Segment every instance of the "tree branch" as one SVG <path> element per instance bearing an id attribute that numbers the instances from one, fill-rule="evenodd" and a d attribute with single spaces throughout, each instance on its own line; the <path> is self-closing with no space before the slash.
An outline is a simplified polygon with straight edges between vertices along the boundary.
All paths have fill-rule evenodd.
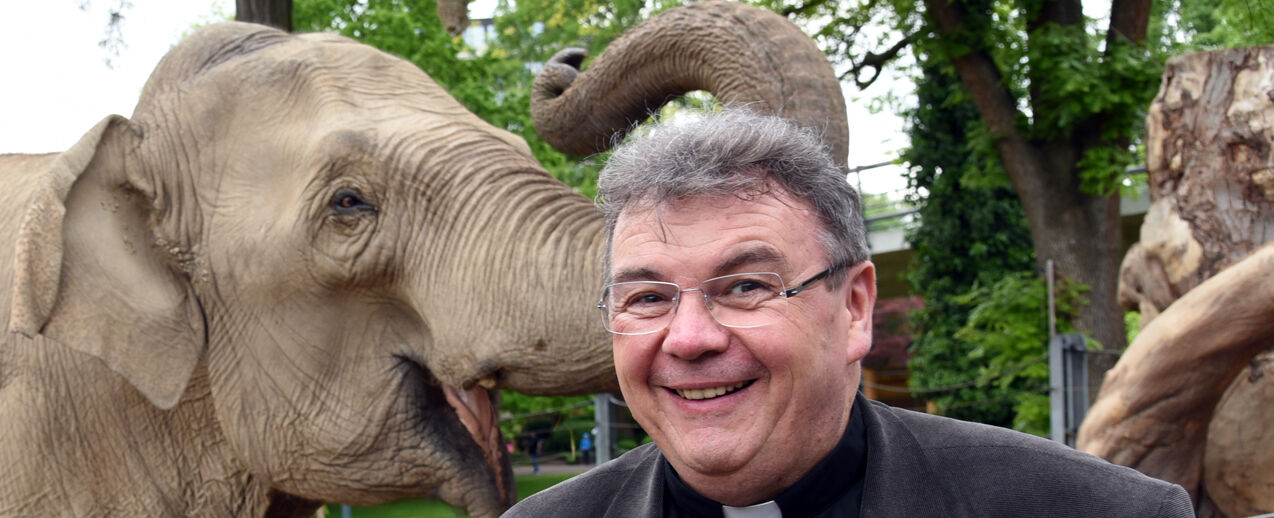
<path id="1" fill-rule="evenodd" d="M 1012 137 L 1019 136 L 1015 123 L 1017 113 L 1015 97 L 1002 83 L 1001 73 L 989 55 L 984 51 L 977 49 L 971 49 L 960 55 L 952 56 L 952 61 L 961 80 L 966 88 L 985 123 L 992 132 L 1002 137 Z M 926 5 L 940 35 L 948 41 L 956 41 L 960 35 L 968 31 L 963 21 L 963 14 L 952 0 L 925 0 Z"/>
<path id="2" fill-rule="evenodd" d="M 984 49 L 972 48 L 959 55 L 952 56 L 951 60 L 962 83 L 986 126 L 996 137 L 996 147 L 1005 170 L 1020 197 L 1024 199 L 1039 199 L 1047 196 L 1046 178 L 1042 152 L 1018 130 L 1016 123 L 1018 113 L 1016 100 L 1012 92 L 1004 85 L 1001 72 L 988 53 Z M 968 31 L 959 0 L 925 0 L 926 8 L 941 37 L 949 42 L 958 42 Z M 1040 212 L 1046 210 L 1040 204 L 1023 202 L 1023 207 L 1032 226 L 1032 235 L 1037 234 L 1034 226 L 1042 220 Z"/>
<path id="3" fill-rule="evenodd" d="M 796 6 L 785 7 L 779 12 L 785 17 L 790 18 L 795 15 L 807 15 L 819 7 L 827 4 L 829 0 L 812 0 Z"/>
<path id="4" fill-rule="evenodd" d="M 884 67 L 897 58 L 899 54 L 915 40 L 914 35 L 908 35 L 885 51 L 879 54 L 869 51 L 864 58 L 856 62 L 850 56 L 851 68 L 838 76 L 842 80 L 851 77 L 859 89 L 866 89 L 878 78 Z M 861 74 L 869 67 L 873 69 L 871 77 L 865 81 L 860 79 Z"/>

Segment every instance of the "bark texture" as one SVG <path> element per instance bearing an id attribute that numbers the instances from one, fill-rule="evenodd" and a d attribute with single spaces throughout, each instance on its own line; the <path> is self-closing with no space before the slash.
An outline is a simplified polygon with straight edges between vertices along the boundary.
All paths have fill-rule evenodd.
<path id="1" fill-rule="evenodd" d="M 1117 192 L 1105 196 L 1086 193 L 1080 187 L 1078 162 L 1086 150 L 1103 144 L 1101 137 L 1117 123 L 1099 113 L 1079 123 L 1071 133 L 1050 139 L 1031 138 L 1019 130 L 1020 106 L 988 50 L 975 48 L 951 58 L 956 71 L 987 128 L 997 137 L 996 147 L 1003 165 L 1022 203 L 1041 270 L 1052 260 L 1058 275 L 1089 286 L 1088 304 L 1081 308 L 1076 326 L 1100 342 L 1106 350 L 1121 351 L 1126 341 L 1117 292 L 1122 237 L 1119 222 L 1119 200 Z M 926 9 L 942 38 L 959 42 L 970 30 L 966 3 L 943 0 L 925 0 Z M 1138 12 L 1145 0 L 1115 1 L 1109 32 L 1136 42 L 1144 40 L 1147 18 Z M 1075 0 L 1048 0 L 1041 3 L 1038 15 L 1028 20 L 1030 30 L 1053 24 L 1069 26 L 1082 23 L 1082 5 Z M 1098 394 L 1101 375 L 1114 364 L 1113 355 L 1089 354 L 1090 394 Z M 1054 109 L 1045 98 L 1032 94 L 1027 100 L 1032 112 L 1041 113 Z"/>
<path id="2" fill-rule="evenodd" d="M 1166 308 L 1175 299 L 1274 238 L 1274 124 L 1274 47 L 1223 50 L 1177 57 L 1169 61 L 1160 93 L 1150 109 L 1147 121 L 1147 166 L 1152 207 L 1142 228 L 1141 239 L 1122 264 L 1120 302 L 1126 307 L 1154 314 Z M 1142 326 L 1153 320 L 1143 313 Z"/>
<path id="3" fill-rule="evenodd" d="M 1106 376 L 1102 391 L 1080 429 L 1077 448 L 1164 480 L 1180 484 L 1198 498 L 1203 468 L 1205 440 L 1215 407 L 1235 376 L 1245 369 L 1253 357 L 1267 348 L 1274 336 L 1270 316 L 1274 311 L 1274 253 L 1274 243 L 1216 275 L 1174 302 L 1153 324 L 1145 328 Z"/>
<path id="4" fill-rule="evenodd" d="M 580 156 L 604 151 L 631 129 L 634 121 L 642 121 L 668 101 L 694 90 L 709 91 L 724 105 L 746 105 L 760 113 L 782 115 L 822 135 L 835 161 L 843 166 L 847 163 L 848 143 L 846 110 L 840 84 L 824 53 L 793 23 L 773 12 L 743 4 L 710 1 L 671 9 L 629 30 L 594 60 L 587 71 L 579 71 L 587 53 L 581 49 L 567 49 L 557 53 L 537 76 L 532 91 L 532 118 L 537 132 L 557 150 Z"/>
<path id="5" fill-rule="evenodd" d="M 1120 275 L 1120 304 L 1141 311 L 1145 336 L 1187 333 L 1198 337 L 1193 341 L 1164 341 L 1148 344 L 1161 360 L 1149 365 L 1127 365 L 1135 360 L 1126 353 L 1118 368 L 1124 374 L 1109 373 L 1098 404 L 1089 415 L 1085 450 L 1107 452 L 1110 460 L 1131 465 L 1151 475 L 1182 484 L 1205 505 L 1232 516 L 1252 515 L 1251 508 L 1274 512 L 1274 505 L 1256 496 L 1274 494 L 1274 463 L 1260 463 L 1258 454 L 1274 443 L 1257 409 L 1268 408 L 1274 391 L 1274 377 L 1261 375 L 1262 367 L 1251 363 L 1254 356 L 1274 345 L 1274 306 L 1268 304 L 1272 291 L 1252 291 L 1250 285 L 1234 285 L 1231 289 L 1251 294 L 1250 300 L 1224 295 L 1247 320 L 1224 316 L 1231 328 L 1198 319 L 1157 318 L 1165 309 L 1173 312 L 1208 281 L 1274 239 L 1274 76 L 1274 47 L 1223 50 L 1177 57 L 1168 62 L 1161 90 L 1150 109 L 1147 121 L 1147 165 L 1152 203 L 1141 231 L 1141 239 L 1124 258 Z M 1167 432 L 1147 435 L 1149 422 L 1178 427 L 1174 435 Z M 1191 374 L 1161 368 L 1174 363 Z M 1237 283 L 1269 282 L 1252 278 Z M 1200 380 L 1200 373 L 1218 377 Z M 1143 403 L 1126 406 L 1116 401 Z M 1249 308 L 1265 308 L 1263 314 Z"/>
<path id="6" fill-rule="evenodd" d="M 256 23 L 277 28 L 292 33 L 292 22 L 291 18 L 292 6 L 292 0 L 236 0 L 236 10 L 235 21 Z"/>
<path id="7" fill-rule="evenodd" d="M 1234 380 L 1220 401 L 1208 430 L 1208 439 L 1204 456 L 1204 485 L 1208 496 L 1222 512 L 1231 517 L 1251 516 L 1271 512 L 1274 508 L 1274 450 L 1274 413 L 1269 412 L 1269 403 L 1274 400 L 1274 353 L 1266 352 L 1257 356 Z"/>

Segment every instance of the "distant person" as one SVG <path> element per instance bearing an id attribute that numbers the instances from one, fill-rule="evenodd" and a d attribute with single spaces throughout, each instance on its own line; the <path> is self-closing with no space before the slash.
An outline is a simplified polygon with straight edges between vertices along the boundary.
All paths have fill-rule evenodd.
<path id="1" fill-rule="evenodd" d="M 592 454 L 593 444 L 589 432 L 584 432 L 581 437 L 580 441 L 581 463 L 584 464 L 592 464 Z"/>
<path id="2" fill-rule="evenodd" d="M 857 396 L 861 361 L 869 349 L 876 287 L 857 194 L 814 134 L 777 118 L 727 109 L 692 122 L 663 125 L 616 148 L 600 176 L 599 191 L 607 241 L 606 274 L 598 305 L 600 321 L 613 335 L 613 355 L 621 389 L 634 418 L 655 441 L 523 501 L 505 515 L 515 517 L 948 517 L 1193 517 L 1190 497 L 1184 489 L 1043 439 L 1009 430 L 898 409 Z"/>
<path id="3" fill-rule="evenodd" d="M 533 474 L 538 475 L 540 470 L 539 459 L 542 452 L 544 441 L 537 433 L 533 433 L 531 436 L 529 441 L 528 452 L 533 468 Z"/>

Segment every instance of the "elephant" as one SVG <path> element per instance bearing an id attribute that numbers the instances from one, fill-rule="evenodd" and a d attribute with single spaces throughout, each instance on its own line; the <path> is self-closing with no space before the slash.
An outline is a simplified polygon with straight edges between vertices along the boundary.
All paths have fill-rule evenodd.
<path id="1" fill-rule="evenodd" d="M 468 0 L 439 0 L 436 4 L 436 11 L 445 30 L 451 35 L 456 36 L 461 35 L 469 25 L 470 20 L 468 16 Z"/>
<path id="2" fill-rule="evenodd" d="M 6 333 L 0 352 L 0 516 L 307 516 L 323 502 L 370 505 L 410 496 L 436 495 L 478 517 L 498 516 L 514 499 L 509 458 L 497 428 L 498 388 L 537 394 L 576 394 L 617 390 L 608 336 L 594 310 L 602 275 L 602 218 L 592 202 L 551 177 L 533 158 L 525 141 L 474 116 L 410 62 L 330 33 L 294 35 L 257 25 L 231 22 L 201 29 L 172 49 L 156 66 L 131 117 L 107 116 L 62 154 L 0 156 L 0 174 L 7 186 L 0 226 L 0 280 L 11 289 L 0 302 Z M 684 9 L 758 11 L 754 7 L 708 2 Z M 837 79 L 824 58 L 821 75 L 833 84 Z"/>

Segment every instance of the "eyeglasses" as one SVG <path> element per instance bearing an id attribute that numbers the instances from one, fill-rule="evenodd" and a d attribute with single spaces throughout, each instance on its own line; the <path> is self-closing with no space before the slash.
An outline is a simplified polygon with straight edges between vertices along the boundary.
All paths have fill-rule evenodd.
<path id="1" fill-rule="evenodd" d="M 791 289 L 787 289 L 778 273 L 766 272 L 738 273 L 704 280 L 697 288 L 683 288 L 676 283 L 655 281 L 640 281 L 613 283 L 605 286 L 597 308 L 602 310 L 604 326 L 610 333 L 621 335 L 642 335 L 657 332 L 667 327 L 674 318 L 683 292 L 699 291 L 713 319 L 724 327 L 739 328 L 752 328 L 765 326 L 781 319 L 786 313 L 789 299 L 847 265 L 839 264 L 826 269 Z"/>

